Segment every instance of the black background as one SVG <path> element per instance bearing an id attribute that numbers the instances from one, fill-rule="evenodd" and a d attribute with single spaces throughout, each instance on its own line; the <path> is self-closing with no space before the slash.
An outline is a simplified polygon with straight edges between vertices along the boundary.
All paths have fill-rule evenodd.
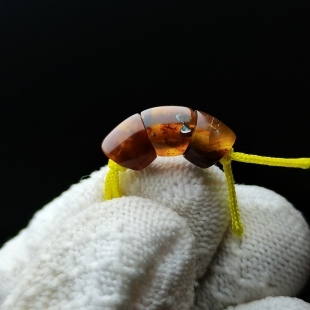
<path id="1" fill-rule="evenodd" d="M 154 106 L 165 105 L 184 105 L 209 113 L 227 124 L 238 135 L 234 150 L 253 154 L 283 157 L 310 157 L 309 131 L 310 73 L 309 47 L 310 29 L 310 1 L 162 1 L 118 0 L 92 1 L 42 0 L 12 1 L 1 1 L 0 14 L 1 30 L 0 69 L 1 87 L 0 133 L 1 209 L 0 246 L 24 227 L 35 212 L 74 183 L 107 163 L 107 159 L 101 151 L 100 144 L 105 135 L 128 116 Z M 308 170 L 260 166 L 233 162 L 233 169 L 236 183 L 255 184 L 272 189 L 285 197 L 310 220 L 309 193 L 310 174 Z M 299 296 L 310 302 L 306 292 Z"/>

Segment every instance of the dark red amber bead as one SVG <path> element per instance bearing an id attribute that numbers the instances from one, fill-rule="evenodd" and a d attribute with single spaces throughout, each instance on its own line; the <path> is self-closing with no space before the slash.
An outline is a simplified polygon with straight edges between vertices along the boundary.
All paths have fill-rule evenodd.
<path id="1" fill-rule="evenodd" d="M 120 124 L 106 136 L 102 143 L 102 150 L 107 157 L 122 166 L 134 170 L 141 170 L 148 166 L 157 156 L 153 146 L 147 134 L 139 113 L 128 118 Z"/>
<path id="2" fill-rule="evenodd" d="M 217 162 L 227 154 L 231 149 L 236 139 L 236 137 L 233 131 L 220 121 L 214 117 L 206 113 L 198 111 L 195 111 L 197 115 L 197 124 L 190 142 L 187 149 L 184 154 L 185 158 L 197 166 L 203 168 L 207 168 L 211 166 Z"/>

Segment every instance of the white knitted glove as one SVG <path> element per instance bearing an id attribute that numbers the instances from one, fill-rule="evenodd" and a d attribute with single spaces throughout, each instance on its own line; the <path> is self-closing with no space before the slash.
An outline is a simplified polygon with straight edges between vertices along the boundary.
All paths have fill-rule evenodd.
<path id="1" fill-rule="evenodd" d="M 150 309 L 180 310 L 199 309 L 223 310 L 286 309 L 310 309 L 310 305 L 298 299 L 283 297 L 264 298 L 270 296 L 296 296 L 308 279 L 310 268 L 310 231 L 302 215 L 284 198 L 270 190 L 255 186 L 236 185 L 240 210 L 245 232 L 242 238 L 232 235 L 225 177 L 221 169 L 215 166 L 205 169 L 200 169 L 186 161 L 183 157 L 158 157 L 150 166 L 139 172 L 128 170 L 120 174 L 120 181 L 124 197 L 103 202 L 103 186 L 108 167 L 104 167 L 68 190 L 36 213 L 29 226 L 4 245 L 0 252 L 0 310 L 51 309 L 84 309 L 88 310 L 107 309 L 143 310 Z"/>

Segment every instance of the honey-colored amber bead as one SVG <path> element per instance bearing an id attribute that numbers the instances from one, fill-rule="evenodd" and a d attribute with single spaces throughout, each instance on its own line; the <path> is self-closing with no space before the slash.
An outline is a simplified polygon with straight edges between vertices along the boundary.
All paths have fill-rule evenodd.
<path id="1" fill-rule="evenodd" d="M 231 149 L 236 139 L 236 136 L 233 131 L 220 121 L 214 117 L 206 113 L 198 111 L 195 111 L 197 115 L 197 122 L 196 129 L 194 130 L 192 138 L 184 155 L 185 158 L 197 166 L 203 168 L 207 168 L 211 166 L 217 162 L 227 154 Z"/>
<path id="2" fill-rule="evenodd" d="M 134 170 L 141 170 L 148 166 L 157 156 L 153 146 L 149 139 L 139 113 L 128 118 L 120 124 L 106 136 L 102 143 L 102 150 L 107 157 L 122 166 Z"/>
<path id="3" fill-rule="evenodd" d="M 147 132 L 149 138 L 158 156 L 173 156 L 182 155 L 188 147 L 196 122 L 196 117 L 195 113 L 191 108 L 179 106 L 161 106 L 159 107 L 151 108 L 141 112 L 141 117 Z"/>

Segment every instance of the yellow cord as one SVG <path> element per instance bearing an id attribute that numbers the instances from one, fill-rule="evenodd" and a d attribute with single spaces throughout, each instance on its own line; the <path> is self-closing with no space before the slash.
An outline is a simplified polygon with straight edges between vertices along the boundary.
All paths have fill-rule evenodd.
<path id="1" fill-rule="evenodd" d="M 242 236 L 244 231 L 242 223 L 240 216 L 238 205 L 235 188 L 234 184 L 234 180 L 232 171 L 231 162 L 232 158 L 231 153 L 230 151 L 224 158 L 222 158 L 220 162 L 223 166 L 224 174 L 225 174 L 228 191 L 228 197 L 231 217 L 231 221 L 232 229 L 233 233 L 234 233 L 239 236 Z"/>
<path id="2" fill-rule="evenodd" d="M 226 177 L 226 181 L 228 189 L 228 197 L 230 208 L 231 217 L 232 223 L 232 231 L 237 235 L 241 236 L 243 233 L 243 227 L 239 212 L 234 182 L 231 165 L 231 160 L 242 162 L 273 166 L 290 167 L 295 168 L 310 169 L 310 158 L 279 158 L 263 156 L 253 155 L 237 152 L 232 149 L 225 157 L 221 159 L 221 163 Z"/>
<path id="3" fill-rule="evenodd" d="M 231 164 L 232 159 L 233 160 L 241 162 L 250 163 L 273 166 L 289 167 L 306 169 L 310 169 L 310 158 L 294 158 L 288 159 L 253 155 L 237 152 L 236 153 L 233 149 L 223 158 L 219 161 L 223 166 L 224 174 L 225 174 L 228 191 L 228 198 L 230 209 L 233 233 L 239 236 L 242 236 L 244 231 L 239 211 Z M 118 198 L 122 196 L 119 181 L 119 172 L 123 172 L 127 169 L 119 165 L 110 159 L 108 162 L 109 170 L 106 176 L 104 188 L 104 199 L 109 200 L 113 198 Z"/>
<path id="4" fill-rule="evenodd" d="M 296 168 L 309 169 L 310 167 L 310 158 L 287 158 L 289 159 L 283 158 L 267 157 L 263 156 L 253 155 L 237 152 L 233 152 L 233 150 L 232 150 L 230 155 L 232 160 L 238 161 L 241 162 L 258 164 L 265 165 L 274 166 L 289 167 Z"/>
<path id="5" fill-rule="evenodd" d="M 128 168 L 125 168 L 119 165 L 110 159 L 108 162 L 108 165 L 110 169 L 107 174 L 106 177 L 104 187 L 104 199 L 106 200 L 110 200 L 113 198 L 118 198 L 122 196 L 122 193 L 120 188 L 119 179 L 119 172 L 123 172 Z"/>

